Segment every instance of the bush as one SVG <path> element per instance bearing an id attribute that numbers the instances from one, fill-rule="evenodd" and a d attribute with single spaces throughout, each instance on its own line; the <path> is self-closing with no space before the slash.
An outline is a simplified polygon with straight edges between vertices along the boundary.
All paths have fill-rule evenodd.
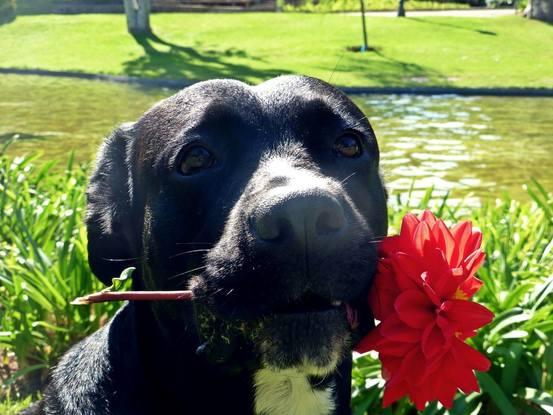
<path id="1" fill-rule="evenodd" d="M 84 195 L 86 176 L 84 167 L 73 167 L 70 161 L 64 170 L 53 171 L 53 163 L 38 168 L 32 166 L 33 157 L 8 157 L 0 154 L 0 349 L 6 357 L 12 352 L 18 365 L 2 384 L 13 392 L 17 379 L 26 383 L 33 379 L 37 387 L 46 371 L 70 345 L 100 327 L 114 312 L 117 304 L 96 304 L 89 307 L 70 306 L 69 301 L 78 296 L 100 289 L 101 285 L 91 274 L 87 262 L 85 230 L 83 224 Z M 482 392 L 456 398 L 453 410 L 448 411 L 436 404 L 429 405 L 423 413 L 427 415 L 444 414 L 546 414 L 548 405 L 553 407 L 553 197 L 534 182 L 528 190 L 533 202 L 520 203 L 507 197 L 475 207 L 467 207 L 462 202 L 433 197 L 431 188 L 421 200 L 415 200 L 409 195 L 391 200 L 389 213 L 390 233 L 397 233 L 401 219 L 406 212 L 428 208 L 447 221 L 455 222 L 468 217 L 483 231 L 487 261 L 478 274 L 486 283 L 476 298 L 496 314 L 494 322 L 482 330 L 473 340 L 473 345 L 487 354 L 492 362 L 491 370 L 478 376 Z M 353 413 L 357 415 L 378 413 L 402 415 L 417 413 L 405 400 L 383 411 L 380 407 L 384 382 L 380 374 L 380 364 L 374 353 L 356 357 L 353 372 Z"/>
<path id="2" fill-rule="evenodd" d="M 8 23 L 14 20 L 16 16 L 16 5 L 15 0 L 0 0 L 0 25 L 3 24 Z"/>
<path id="3" fill-rule="evenodd" d="M 283 11 L 318 12 L 335 12 L 360 11 L 360 4 L 359 0 L 284 0 Z M 446 1 L 416 0 L 409 0 L 404 3 L 407 10 L 428 9 L 451 9 L 468 8 L 466 0 Z M 397 10 L 398 6 L 398 0 L 364 0 L 366 9 L 369 10 Z"/>

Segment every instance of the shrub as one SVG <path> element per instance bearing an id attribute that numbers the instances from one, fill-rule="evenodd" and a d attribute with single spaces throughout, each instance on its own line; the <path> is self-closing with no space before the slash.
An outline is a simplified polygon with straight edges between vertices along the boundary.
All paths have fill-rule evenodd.
<path id="1" fill-rule="evenodd" d="M 0 25 L 3 24 L 8 23 L 14 20 L 16 16 L 16 5 L 15 0 L 0 0 Z"/>
<path id="2" fill-rule="evenodd" d="M 356 11 L 360 10 L 360 0 L 285 0 L 282 7 L 284 11 L 319 12 L 335 12 Z M 469 8 L 465 0 L 445 1 L 415 0 L 409 0 L 404 3 L 407 10 L 426 9 L 448 9 Z M 364 0 L 366 9 L 369 10 L 397 10 L 398 6 L 398 0 Z"/>

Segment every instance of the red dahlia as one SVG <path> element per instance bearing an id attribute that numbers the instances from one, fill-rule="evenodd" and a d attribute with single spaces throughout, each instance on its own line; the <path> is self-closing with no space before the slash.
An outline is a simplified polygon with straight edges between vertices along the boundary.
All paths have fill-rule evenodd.
<path id="1" fill-rule="evenodd" d="M 428 401 L 438 400 L 450 409 L 457 388 L 466 393 L 479 390 L 474 370 L 485 371 L 489 369 L 490 363 L 488 359 L 465 343 L 466 339 L 475 335 L 477 329 L 491 322 L 494 314 L 483 306 L 470 300 L 483 283 L 474 275 L 486 256 L 480 248 L 482 237 L 480 232 L 472 229 L 471 222 L 465 221 L 449 229 L 429 211 L 425 211 L 419 219 L 411 213 L 404 217 L 399 235 L 386 238 L 380 246 L 380 259 L 374 285 L 368 298 L 375 317 L 381 323 L 355 347 L 361 353 L 373 350 L 378 351 L 382 366 L 382 372 L 386 382 L 383 401 L 384 408 L 407 394 L 418 409 L 422 410 Z"/>

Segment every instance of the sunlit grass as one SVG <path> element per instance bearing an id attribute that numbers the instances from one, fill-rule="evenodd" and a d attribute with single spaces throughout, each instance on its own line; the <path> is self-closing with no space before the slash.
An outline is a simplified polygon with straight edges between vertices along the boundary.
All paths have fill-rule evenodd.
<path id="1" fill-rule="evenodd" d="M 282 74 L 307 74 L 343 86 L 404 86 L 437 85 L 493 87 L 553 87 L 553 41 L 553 25 L 513 16 L 493 18 L 417 17 L 398 18 L 368 17 L 368 39 L 375 52 L 356 53 L 347 51 L 347 47 L 360 46 L 362 42 L 361 21 L 358 16 L 338 14 L 284 13 L 209 14 L 174 14 L 152 14 L 151 24 L 157 37 L 135 39 L 127 33 L 123 14 L 22 16 L 9 25 L 0 26 L 0 68 L 35 68 L 49 70 L 194 80 L 228 77 L 255 83 Z"/>

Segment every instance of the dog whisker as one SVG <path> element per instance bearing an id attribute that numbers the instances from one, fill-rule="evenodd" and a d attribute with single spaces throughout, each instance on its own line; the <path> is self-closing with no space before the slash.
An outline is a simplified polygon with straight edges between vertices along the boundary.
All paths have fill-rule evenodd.
<path id="1" fill-rule="evenodd" d="M 178 277 L 181 276 L 187 275 L 194 272 L 207 268 L 207 265 L 203 265 L 205 266 L 202 266 L 188 270 L 184 272 L 176 274 L 168 278 L 168 280 L 170 280 Z"/>
<path id="2" fill-rule="evenodd" d="M 341 181 L 340 180 L 340 184 L 345 184 L 347 180 L 348 180 L 356 174 L 356 172 L 353 172 L 353 173 L 349 175 Z"/>
<path id="3" fill-rule="evenodd" d="M 213 246 L 213 243 L 211 242 L 177 242 L 176 245 L 209 245 Z"/>
<path id="4" fill-rule="evenodd" d="M 176 257 L 189 254 L 205 252 L 209 252 L 211 250 L 209 249 L 195 249 L 197 250 L 193 250 L 181 252 L 168 257 L 170 259 L 172 259 Z"/>
<path id="5" fill-rule="evenodd" d="M 140 256 L 139 257 L 121 258 L 101 258 L 104 260 L 110 262 L 123 262 L 134 261 L 139 259 L 143 257 Z"/>

